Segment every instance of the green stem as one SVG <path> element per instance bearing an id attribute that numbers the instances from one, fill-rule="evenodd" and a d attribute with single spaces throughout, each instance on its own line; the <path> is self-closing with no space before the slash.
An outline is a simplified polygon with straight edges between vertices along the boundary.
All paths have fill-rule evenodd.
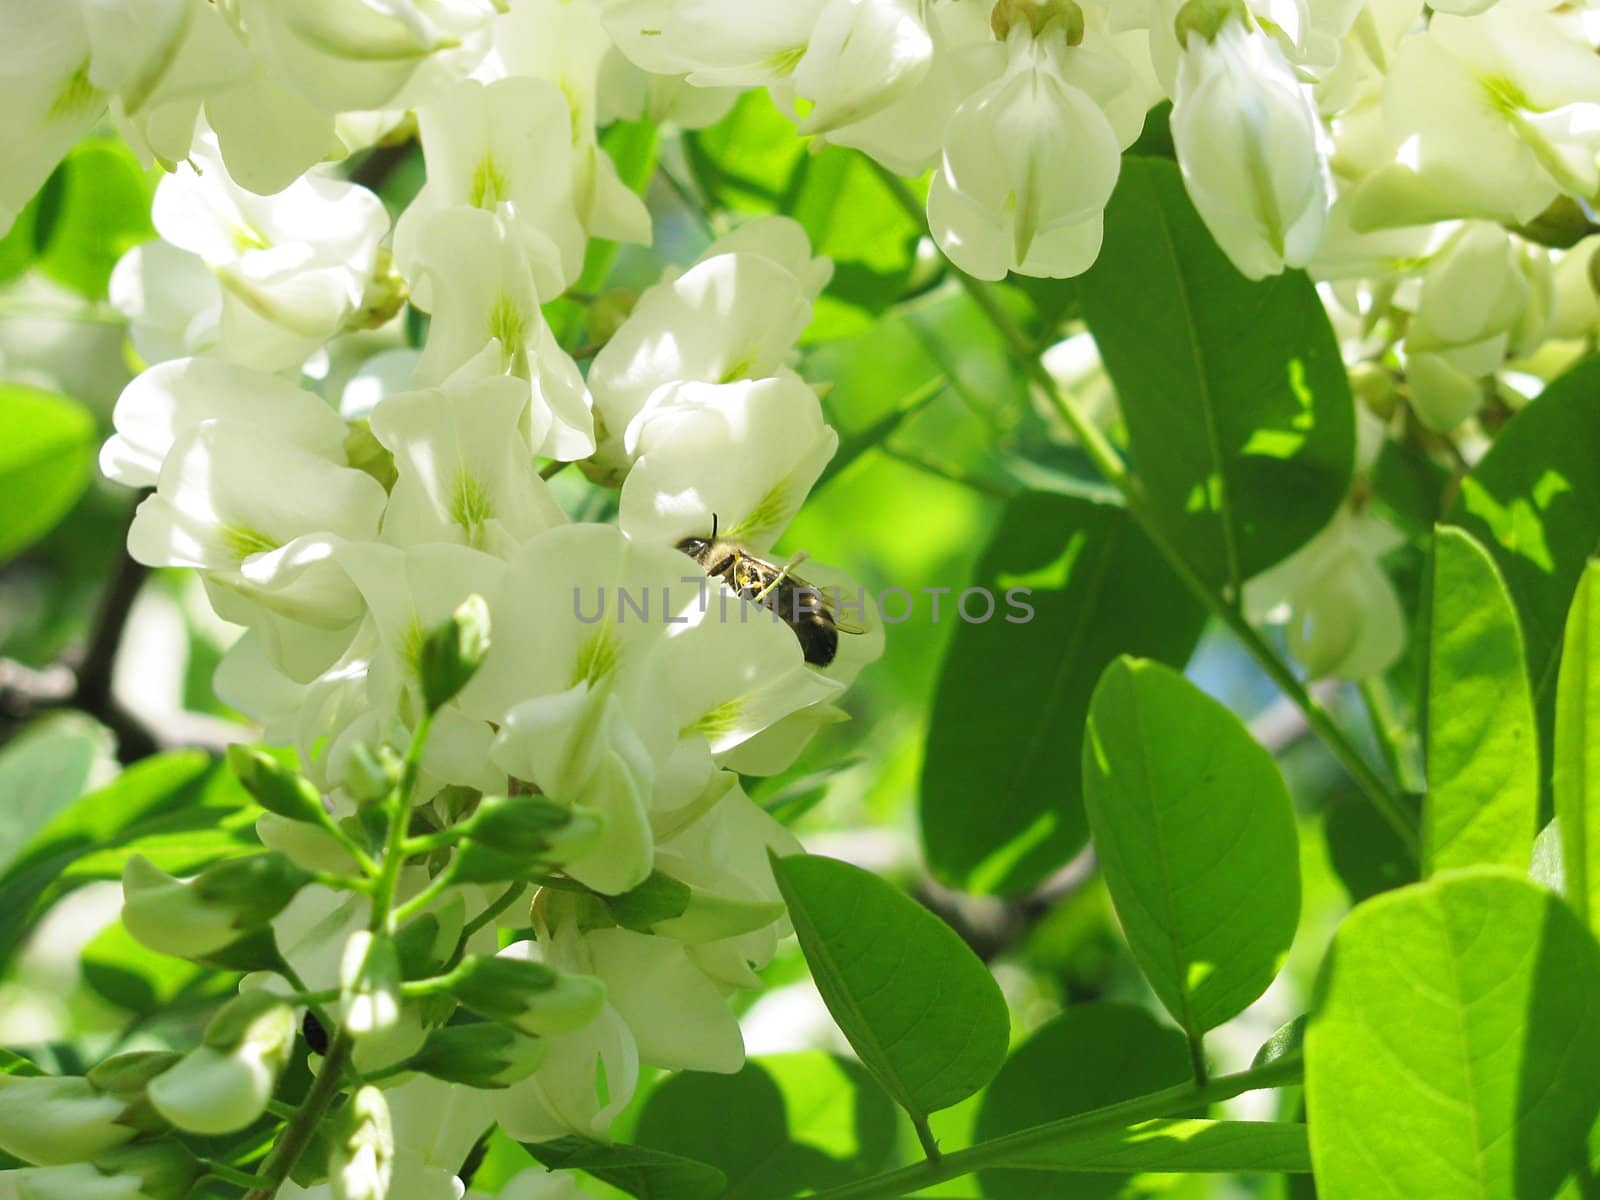
<path id="1" fill-rule="evenodd" d="M 481 912 L 464 926 L 458 942 L 458 955 L 464 952 L 465 946 L 475 934 L 492 922 L 518 899 L 526 889 L 526 884 L 519 881 L 513 883 L 498 897 Z"/>
<path id="2" fill-rule="evenodd" d="M 425 909 L 442 895 L 455 882 L 457 858 L 448 866 L 419 893 L 394 909 L 391 916 L 391 925 L 397 928 Z"/>
<path id="3" fill-rule="evenodd" d="M 326 813 L 322 826 L 351 857 L 368 877 L 376 876 L 380 870 L 379 866 L 365 850 L 330 816 Z"/>
<path id="4" fill-rule="evenodd" d="M 1203 1034 L 1197 1033 L 1186 1033 L 1192 1073 L 1192 1077 L 1196 1086 L 1204 1088 L 1208 1079 L 1208 1069 L 1204 1053 L 1203 1040 Z"/>
<path id="5" fill-rule="evenodd" d="M 403 848 L 403 853 L 406 858 L 429 853 L 439 849 L 452 847 L 466 835 L 466 831 L 458 826 L 428 834 L 406 839 Z"/>
<path id="6" fill-rule="evenodd" d="M 927 1116 L 914 1116 L 912 1120 L 915 1131 L 928 1162 L 936 1162 L 943 1157 L 928 1120 Z"/>
<path id="7" fill-rule="evenodd" d="M 1422 785 L 1407 746 L 1407 732 L 1395 715 L 1392 696 L 1386 683 L 1379 676 L 1361 681 L 1359 690 L 1369 717 L 1375 739 L 1396 784 L 1402 791 L 1421 792 Z"/>
<path id="8" fill-rule="evenodd" d="M 264 1177 L 234 1168 L 224 1163 L 202 1158 L 201 1164 L 211 1177 L 246 1188 L 254 1188 L 273 1186 L 272 1181 Z"/>
<path id="9" fill-rule="evenodd" d="M 1292 702 L 1411 852 L 1417 854 L 1418 838 L 1415 819 L 1400 798 L 1394 794 L 1336 722 L 1242 614 L 1238 596 L 1228 597 L 1198 574 L 1164 532 L 1160 522 L 1149 509 L 1141 488 L 1112 444 L 1049 373 L 1032 344 L 990 288 L 951 265 L 950 270 L 1003 339 L 1017 364 L 1057 410 L 1103 478 L 1122 492 L 1128 510 L 1188 590 L 1220 618 L 1271 679 Z M 873 163 L 881 180 L 911 217 L 922 222 L 923 208 L 899 177 Z"/>
<path id="10" fill-rule="evenodd" d="M 1203 1085 L 1187 1084 L 994 1138 L 931 1160 L 816 1193 L 811 1200 L 880 1200 L 902 1196 L 976 1171 L 1002 1165 L 1023 1155 L 1070 1144 L 1116 1129 L 1159 1118 L 1177 1115 L 1254 1090 L 1293 1085 L 1301 1080 L 1301 1062 L 1297 1053 L 1240 1073 L 1216 1078 Z"/>
<path id="11" fill-rule="evenodd" d="M 395 926 L 393 907 L 400 873 L 406 859 L 405 846 L 411 813 L 411 802 L 420 768 L 420 761 L 434 715 L 425 712 L 419 720 L 406 754 L 399 780 L 387 800 L 389 824 L 379 873 L 374 882 L 370 927 L 373 932 L 393 933 Z"/>
<path id="12" fill-rule="evenodd" d="M 334 1037 L 322 1066 L 304 1100 L 262 1164 L 260 1173 L 261 1181 L 246 1195 L 245 1200 L 270 1200 L 297 1163 L 340 1090 L 351 1051 L 351 1042 L 341 1029 Z"/>

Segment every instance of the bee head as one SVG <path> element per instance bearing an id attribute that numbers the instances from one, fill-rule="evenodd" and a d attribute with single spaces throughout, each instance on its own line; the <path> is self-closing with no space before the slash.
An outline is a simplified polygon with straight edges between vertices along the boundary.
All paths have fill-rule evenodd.
<path id="1" fill-rule="evenodd" d="M 718 530 L 718 516 L 714 513 L 711 534 L 707 537 L 692 536 L 681 540 L 675 545 L 678 550 L 697 560 L 703 561 L 707 553 L 716 541 Z"/>

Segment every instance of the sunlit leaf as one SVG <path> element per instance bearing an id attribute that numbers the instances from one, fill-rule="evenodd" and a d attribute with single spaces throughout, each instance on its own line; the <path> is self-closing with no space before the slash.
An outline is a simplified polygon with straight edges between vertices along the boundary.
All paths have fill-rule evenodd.
<path id="1" fill-rule="evenodd" d="M 1177 166 L 1167 160 L 1127 158 L 1106 215 L 1104 248 L 1095 265 L 1078 282 L 1084 313 L 1115 385 L 1131 443 L 1133 465 L 1155 516 L 1195 570 L 1217 585 L 1233 587 L 1298 549 L 1326 524 L 1346 495 L 1354 463 L 1355 421 L 1352 398 L 1335 337 L 1314 287 L 1303 273 L 1292 271 L 1255 283 L 1240 275 L 1215 244 L 1189 202 Z"/>
<path id="2" fill-rule="evenodd" d="M 1554 802 L 1561 849 L 1560 861 L 1565 895 L 1593 931 L 1600 920 L 1600 562 L 1591 562 L 1580 579 L 1567 622 L 1557 687 L 1553 775 Z"/>
<path id="3" fill-rule="evenodd" d="M 835 859 L 804 855 L 774 859 L 774 870 L 817 987 L 837 1023 L 864 1064 L 896 1101 L 917 1118 L 960 1102 L 988 1083 L 1005 1057 L 1009 1024 L 1005 1001 L 988 970 L 949 927 L 894 886 L 868 872 Z"/>
<path id="4" fill-rule="evenodd" d="M 1236 716 L 1172 670 L 1155 663 L 1122 658 L 1108 667 L 1093 695 L 1083 759 L 1085 800 L 1095 848 L 1129 945 L 1156 994 L 1183 1028 L 1195 1037 L 1239 1013 L 1271 983 L 1294 936 L 1300 905 L 1299 861 L 1294 817 L 1287 789 L 1273 757 L 1257 744 Z"/>
<path id="5" fill-rule="evenodd" d="M 1538 822 L 1539 784 L 1538 735 L 1516 614 L 1490 555 L 1462 530 L 1442 527 L 1436 533 L 1430 633 L 1427 732 L 1428 789 L 1424 805 L 1422 849 L 1424 873 L 1476 864 L 1496 864 L 1526 871 Z"/>
<path id="6" fill-rule="evenodd" d="M 0 879 L 0 962 L 4 962 L 28 928 L 57 900 L 91 880 L 118 878 L 129 856 L 142 853 L 165 871 L 182 874 L 216 860 L 248 851 L 255 842 L 253 823 L 259 813 L 229 772 L 199 752 L 178 752 L 150 758 L 132 767 L 107 786 L 84 796 L 60 812 L 24 845 Z"/>
<path id="7" fill-rule="evenodd" d="M 1529 675 L 1540 720 L 1543 762 L 1551 763 L 1555 696 L 1562 635 L 1572 598 L 1588 559 L 1600 545 L 1600 460 L 1592 451 L 1600 441 L 1600 359 L 1591 358 L 1552 383 L 1500 431 L 1494 443 L 1465 479 L 1447 520 L 1473 534 L 1493 555 L 1520 618 Z"/>
<path id="8" fill-rule="evenodd" d="M 17 384 L 0 385 L 0 563 L 11 558 L 50 530 L 68 511 L 89 484 L 94 457 L 96 433 L 93 419 L 85 409 L 66 397 Z"/>
<path id="9" fill-rule="evenodd" d="M 64 713 L 34 724 L 0 750 L 0 873 L 4 870 L 35 832 L 113 769 L 113 741 L 108 731 L 93 719 L 78 713 Z"/>
<path id="10" fill-rule="evenodd" d="M 1367 901 L 1340 925 L 1325 964 L 1305 1044 L 1307 1100 L 1316 1173 L 1320 1194 L 1335 1197 L 1369 1195 L 1372 1181 L 1382 1179 L 1386 1196 L 1432 1200 L 1549 1197 L 1574 1164 L 1600 1105 L 1600 1075 L 1592 1067 L 1600 1056 L 1600 949 L 1569 909 L 1553 894 L 1500 868 L 1479 867 L 1450 873 Z"/>
<path id="11" fill-rule="evenodd" d="M 50 278 L 90 299 L 103 299 L 115 263 L 126 251 L 155 236 L 149 213 L 152 189 L 144 169 L 126 145 L 112 139 L 91 139 L 80 144 L 67 156 L 59 211 L 36 264 Z"/>

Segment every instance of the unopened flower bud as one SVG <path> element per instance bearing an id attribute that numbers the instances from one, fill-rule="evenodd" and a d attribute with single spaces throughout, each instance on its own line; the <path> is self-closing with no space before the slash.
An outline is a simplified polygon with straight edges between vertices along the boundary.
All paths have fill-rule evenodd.
<path id="1" fill-rule="evenodd" d="M 227 758 L 230 767 L 242 785 L 263 808 L 270 812 L 292 820 L 324 825 L 327 820 L 321 794 L 312 783 L 262 750 L 241 744 L 228 747 Z"/>
<path id="2" fill-rule="evenodd" d="M 121 1145 L 134 1137 L 139 1130 L 121 1120 L 129 1101 L 92 1085 L 86 1078 L 0 1075 L 0 1149 L 26 1163 L 45 1165 L 81 1162 L 100 1152 Z"/>
<path id="3" fill-rule="evenodd" d="M 330 1153 L 330 1185 L 335 1200 L 386 1200 L 392 1179 L 395 1150 L 389 1111 L 383 1093 L 369 1084 L 358 1090 L 343 1115 L 343 1128 L 333 1141 Z"/>
<path id="4" fill-rule="evenodd" d="M 442 988 L 469 1009 L 493 1020 L 502 1021 L 524 1033 L 551 1035 L 573 1031 L 592 1020 L 604 1006 L 605 994 L 604 984 L 594 977 L 563 973 L 530 960 L 499 956 L 469 956 L 442 981 Z"/>
<path id="5" fill-rule="evenodd" d="M 671 938 L 689 944 L 702 944 L 748 933 L 771 924 L 785 913 L 782 903 L 720 894 L 701 888 L 691 887 L 658 870 L 641 886 L 621 895 L 600 897 L 613 919 L 624 928 Z"/>
<path id="6" fill-rule="evenodd" d="M 492 882 L 522 878 L 541 867 L 559 865 L 587 851 L 597 842 L 605 823 L 599 814 L 588 809 L 564 805 L 538 795 L 486 797 L 474 814 L 468 826 L 468 839 L 461 849 L 462 862 L 458 865 L 457 878 L 465 882 Z"/>
<path id="7" fill-rule="evenodd" d="M 344 1029 L 358 1039 L 388 1032 L 399 1023 L 401 1011 L 401 973 L 399 956 L 394 942 L 385 936 L 361 929 L 351 935 L 346 943 L 341 963 L 341 1009 Z"/>
<path id="8" fill-rule="evenodd" d="M 424 1046 L 407 1064 L 408 1068 L 445 1081 L 480 1089 L 502 1089 L 533 1074 L 544 1061 L 547 1047 L 542 1039 L 528 1036 L 497 1021 L 447 1026 L 433 1031 Z"/>
<path id="9" fill-rule="evenodd" d="M 122 1097 L 141 1096 L 151 1080 L 172 1067 L 183 1057 L 180 1053 L 163 1051 L 136 1051 L 115 1056 L 105 1060 L 89 1071 L 85 1077 L 95 1089 Z"/>
<path id="10" fill-rule="evenodd" d="M 159 1113 L 177 1127 L 190 1132 L 211 1135 L 230 1133 L 248 1126 L 263 1113 L 294 1045 L 295 1025 L 291 1006 L 267 992 L 246 992 L 225 1006 L 208 1026 L 202 1046 L 185 1056 L 181 1062 L 149 1084 L 149 1098 Z"/>
<path id="11" fill-rule="evenodd" d="M 418 666 L 424 702 L 430 712 L 435 712 L 458 694 L 475 674 L 489 648 L 490 618 L 487 605 L 481 596 L 472 595 L 457 608 L 450 618 L 430 632 L 422 644 Z"/>
<path id="12" fill-rule="evenodd" d="M 129 860 L 123 873 L 123 923 L 131 935 L 147 948 L 177 957 L 202 958 L 224 949 L 247 933 L 264 926 L 283 909 L 310 877 L 280 854 L 268 853 L 218 863 L 190 880 L 182 881 L 161 871 L 140 855 Z"/>

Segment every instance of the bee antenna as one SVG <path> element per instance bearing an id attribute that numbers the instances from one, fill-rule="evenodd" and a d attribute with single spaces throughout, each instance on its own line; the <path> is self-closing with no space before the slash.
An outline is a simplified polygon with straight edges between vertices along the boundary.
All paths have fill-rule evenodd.
<path id="1" fill-rule="evenodd" d="M 716 541 L 718 530 L 718 515 L 713 512 L 713 527 L 711 533 L 711 540 Z"/>

